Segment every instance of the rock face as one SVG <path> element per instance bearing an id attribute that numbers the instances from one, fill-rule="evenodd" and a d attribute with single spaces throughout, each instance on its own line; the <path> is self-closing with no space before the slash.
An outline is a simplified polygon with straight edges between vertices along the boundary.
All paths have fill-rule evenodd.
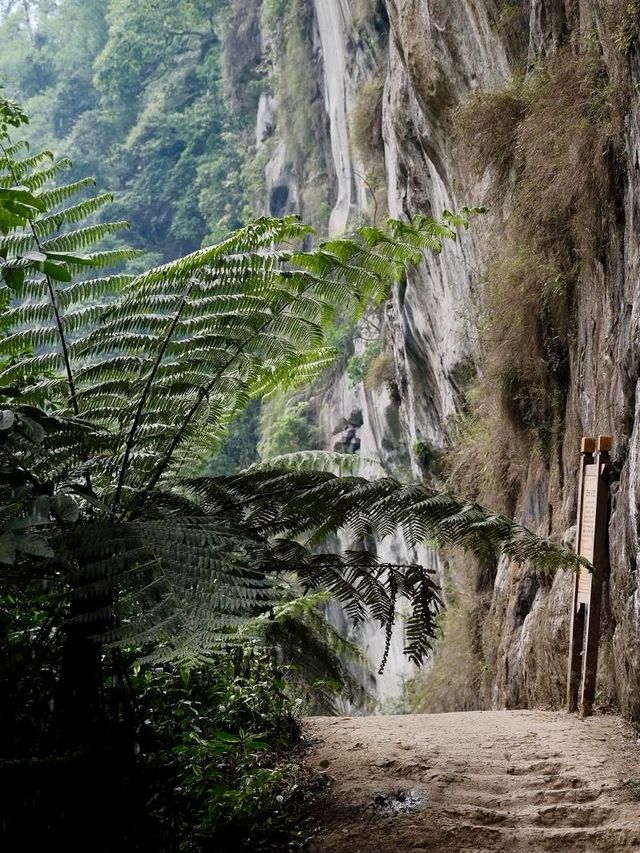
<path id="1" fill-rule="evenodd" d="M 353 212 L 367 209 L 366 189 L 363 180 L 365 168 L 354 152 L 349 140 L 349 114 L 354 95 L 359 85 L 375 71 L 375 60 L 372 50 L 349 51 L 348 42 L 354 36 L 352 15 L 348 0 L 313 0 L 323 61 L 322 65 L 324 80 L 324 105 L 329 121 L 332 158 L 337 179 L 337 195 L 328 223 L 329 234 L 341 233 L 345 230 Z"/>
<path id="2" fill-rule="evenodd" d="M 625 713 L 640 714 L 640 592 L 637 585 L 638 553 L 640 427 L 639 246 L 640 186 L 640 53 L 638 47 L 640 7 L 628 0 L 459 0 L 388 0 L 379 4 L 354 0 L 314 0 L 314 73 L 320 76 L 323 101 L 315 104 L 328 130 L 325 148 L 331 211 L 327 230 L 335 233 L 360 216 L 371 216 L 371 198 L 361 177 L 365 170 L 354 148 L 349 119 L 361 87 L 381 66 L 384 76 L 382 127 L 388 212 L 394 217 L 432 213 L 489 200 L 493 210 L 436 257 L 427 257 L 393 293 L 381 316 L 380 339 L 393 357 L 394 379 L 377 388 L 353 386 L 345 375 L 334 375 L 318 409 L 326 442 L 378 459 L 388 468 L 424 474 L 412 450 L 418 440 L 440 449 L 454 444 L 450 425 L 462 406 L 463 373 L 484 368 L 477 336 L 477 316 L 491 243 L 510 214 L 511 190 L 506 189 L 498 201 L 490 193 L 491 172 L 470 178 L 465 157 L 451 143 L 452 114 L 475 92 L 504 90 L 517 75 L 533 75 L 563 49 L 576 57 L 590 50 L 598 55 L 608 81 L 605 97 L 622 101 L 623 121 L 615 175 L 603 209 L 598 212 L 598 251 L 573 256 L 574 281 L 565 370 L 560 391 L 564 407 L 555 439 L 546 449 L 523 431 L 520 441 L 530 453 L 518 476 L 504 490 L 514 516 L 542 534 L 562 537 L 575 521 L 578 451 L 581 434 L 612 433 L 615 465 L 610 532 L 611 571 L 606 582 L 600 681 L 603 698 L 616 703 Z M 558 706 L 563 702 L 571 576 L 541 577 L 532 566 L 516 567 L 502 560 L 497 566 L 465 569 L 458 556 L 451 556 L 451 571 L 426 554 L 421 555 L 453 585 L 444 592 L 454 608 L 459 593 L 475 599 L 472 655 L 478 666 L 474 685 L 476 707 Z M 287 171 L 286 151 L 277 147 L 271 166 L 269 193 L 285 173 L 289 200 L 305 214 L 301 190 Z M 369 43 L 375 18 L 389 26 L 387 39 Z M 389 543 L 390 556 L 405 557 L 401 542 Z M 501 454 L 503 435 L 495 434 L 495 454 Z M 350 421 L 354 410 L 363 413 L 360 427 Z M 264 105 L 259 124 L 263 129 L 269 121 Z M 366 6 L 369 23 L 356 22 Z"/>
<path id="3" fill-rule="evenodd" d="M 558 454 L 534 459 L 517 487 L 516 516 L 542 533 L 560 534 L 575 521 L 577 450 L 581 434 L 612 433 L 615 437 L 615 465 L 621 476 L 614 488 L 610 533 L 611 571 L 606 590 L 606 608 L 600 678 L 603 694 L 631 714 L 640 711 L 639 598 L 636 580 L 638 544 L 637 464 L 639 435 L 636 395 L 638 376 L 638 186 L 639 102 L 636 94 L 626 102 L 623 152 L 616 194 L 618 216 L 605 224 L 601 256 L 589 264 L 579 260 L 563 429 Z M 509 29 L 490 2 L 449 4 L 390 1 L 391 34 L 385 104 L 385 138 L 393 213 L 456 205 L 456 189 L 466 183 L 447 136 L 448 105 L 463 102 L 474 89 L 498 89 L 514 72 L 518 45 L 528 41 L 525 68 L 555 52 L 565 42 L 577 52 L 587 39 L 594 41 L 614 82 L 622 65 L 635 93 L 638 79 L 637 23 L 639 11 L 635 4 L 617 4 L 617 11 L 629 13 L 635 41 L 621 58 L 612 47 L 612 17 L 616 4 L 543 2 L 514 3 Z M 571 577 L 539 578 L 532 567 L 517 568 L 502 562 L 498 567 L 483 630 L 487 670 L 484 676 L 484 705 L 512 707 L 561 703 L 563 694 Z M 409 370 L 407 409 L 414 429 L 443 430 L 456 393 L 451 378 L 452 354 L 465 354 L 464 305 L 473 295 L 473 269 L 482 269 L 486 258 L 479 240 L 462 238 L 465 256 L 449 251 L 413 284 L 418 292 L 403 304 L 398 293 L 393 301 L 401 340 L 396 352 L 418 351 L 419 372 Z M 500 453 L 500 437 L 496 435 L 496 452 Z"/>

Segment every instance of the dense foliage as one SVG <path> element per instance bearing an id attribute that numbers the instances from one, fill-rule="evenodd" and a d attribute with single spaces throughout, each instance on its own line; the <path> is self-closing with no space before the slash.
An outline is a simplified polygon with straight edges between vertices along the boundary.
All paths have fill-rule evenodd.
<path id="1" fill-rule="evenodd" d="M 5 14 L 0 26 L 0 81 L 35 117 L 27 136 L 31 141 L 49 140 L 54 150 L 71 156 L 82 174 L 90 174 L 117 193 L 116 218 L 123 212 L 135 225 L 125 241 L 146 253 L 149 262 L 167 260 L 200 247 L 204 238 L 217 239 L 246 220 L 245 206 L 255 207 L 260 189 L 252 175 L 254 130 L 259 58 L 247 53 L 242 105 L 234 101 L 224 80 L 223 37 L 230 27 L 231 4 L 228 0 L 95 0 L 50 2 L 46 0 L 3 1 L 0 8 Z"/>

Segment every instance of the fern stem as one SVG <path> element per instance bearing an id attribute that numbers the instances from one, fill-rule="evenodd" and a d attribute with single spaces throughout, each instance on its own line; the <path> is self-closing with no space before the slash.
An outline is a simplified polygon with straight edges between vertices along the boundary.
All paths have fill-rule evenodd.
<path id="1" fill-rule="evenodd" d="M 78 416 L 80 412 L 77 400 L 77 394 L 65 332 L 55 296 L 55 291 L 50 276 L 44 272 L 49 297 L 54 314 L 55 321 L 61 346 L 69 390 L 70 402 L 74 414 Z M 9 165 L 9 169 L 15 184 L 19 185 L 20 179 L 15 170 L 12 159 L 7 156 L 6 148 L 0 142 L 0 148 Z M 29 227 L 39 252 L 43 251 L 32 219 L 28 218 Z"/>
<path id="2" fill-rule="evenodd" d="M 174 453 L 182 439 L 189 425 L 195 416 L 203 401 L 210 393 L 218 380 L 252 341 L 267 328 L 280 313 L 292 305 L 294 301 L 286 304 L 280 311 L 275 313 L 267 320 L 242 344 L 216 373 L 212 379 L 200 392 L 196 400 L 187 413 L 180 428 L 172 440 L 164 456 L 156 467 L 145 490 L 147 493 L 151 492 L 170 463 Z M 296 298 L 300 298 L 309 288 L 305 288 Z"/>
<path id="3" fill-rule="evenodd" d="M 80 414 L 75 383 L 72 370 L 69 352 L 61 316 L 58 307 L 53 286 L 50 277 L 46 274 L 47 287 L 60 339 L 67 380 L 69 388 L 70 401 L 73 411 L 76 416 Z M 35 236 L 36 242 L 39 246 L 38 238 Z"/>
<path id="4" fill-rule="evenodd" d="M 116 489 L 111 509 L 110 516 L 112 522 L 115 518 L 125 481 L 129 461 L 135 442 L 146 403 L 154 381 L 183 310 L 186 304 L 189 295 L 194 285 L 193 280 L 181 298 L 178 307 L 150 372 L 139 400 L 135 415 L 128 435 L 118 477 Z"/>

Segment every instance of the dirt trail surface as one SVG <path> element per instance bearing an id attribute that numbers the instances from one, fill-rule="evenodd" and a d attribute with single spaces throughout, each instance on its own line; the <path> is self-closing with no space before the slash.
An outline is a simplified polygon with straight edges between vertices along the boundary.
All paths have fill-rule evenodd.
<path id="1" fill-rule="evenodd" d="M 640 782 L 640 747 L 637 736 L 625 722 L 614 716 L 596 716 L 583 720 L 562 713 L 518 711 L 514 712 L 478 712 L 357 718 L 310 718 L 305 731 L 314 744 L 308 760 L 311 768 L 330 775 L 332 783 L 319 805 L 319 821 L 325 827 L 312 846 L 313 853 L 401 853 L 420 850 L 424 853 L 483 853 L 487 851 L 524 851 L 528 853 L 590 851 L 640 851 Z"/>

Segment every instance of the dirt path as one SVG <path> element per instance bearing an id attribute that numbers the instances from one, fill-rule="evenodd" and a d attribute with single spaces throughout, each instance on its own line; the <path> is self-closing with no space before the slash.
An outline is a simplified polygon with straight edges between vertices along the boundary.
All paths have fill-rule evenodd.
<path id="1" fill-rule="evenodd" d="M 311 847 L 313 853 L 401 853 L 418 850 L 424 853 L 457 853 L 573 851 L 640 851 L 640 800 L 634 797 L 633 780 L 640 780 L 640 747 L 635 733 L 615 716 L 596 716 L 583 721 L 562 713 L 517 711 L 513 712 L 480 712 L 357 718 L 311 718 L 306 724 L 307 735 L 315 741 L 308 763 L 334 779 L 320 806 L 320 819 L 326 828 Z"/>

